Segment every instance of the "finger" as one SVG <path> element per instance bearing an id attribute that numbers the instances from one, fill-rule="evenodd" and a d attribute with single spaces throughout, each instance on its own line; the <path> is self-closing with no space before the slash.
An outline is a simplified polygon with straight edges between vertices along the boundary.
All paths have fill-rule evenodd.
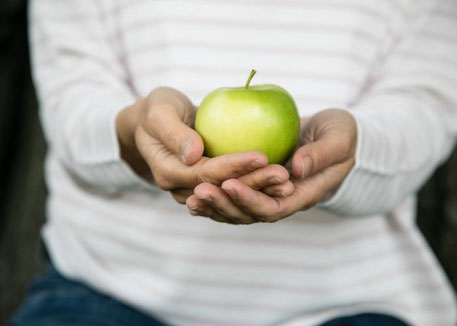
<path id="1" fill-rule="evenodd" d="M 193 118 L 195 109 L 191 102 L 182 94 L 178 95 L 174 93 L 164 95 L 150 96 L 147 103 L 150 107 L 148 114 L 144 123 L 145 130 L 152 136 L 161 141 L 169 150 L 180 158 L 186 164 L 191 165 L 200 159 L 203 154 L 204 147 L 203 142 L 199 134 L 189 126 L 193 123 Z"/>
<path id="2" fill-rule="evenodd" d="M 255 170 L 264 167 L 268 164 L 268 158 L 262 152 L 241 152 L 236 154 L 225 155 L 209 159 L 204 157 L 203 159 L 187 169 L 175 169 L 170 171 L 172 177 L 187 185 L 186 188 L 193 188 L 199 184 L 204 183 L 210 183 L 215 185 L 219 185 L 224 181 L 231 178 L 238 178 Z"/>
<path id="3" fill-rule="evenodd" d="M 183 163 L 173 154 L 158 140 L 152 137 L 141 128 L 138 128 L 136 138 L 138 149 L 152 171 L 156 184 L 164 190 L 173 190 L 177 188 L 185 188 L 192 189 L 201 183 L 208 182 L 214 184 L 219 185 L 225 180 L 232 178 L 237 178 L 256 169 L 266 166 L 268 162 L 268 158 L 262 152 L 244 152 L 221 156 L 210 159 L 205 156 L 192 166 L 188 166 Z"/>
<path id="4" fill-rule="evenodd" d="M 174 199 L 179 203 L 181 204 L 185 204 L 187 198 L 193 194 L 193 191 L 190 189 L 177 189 L 172 191 L 171 190 L 171 194 Z"/>
<path id="5" fill-rule="evenodd" d="M 199 199 L 204 201 L 207 205 L 213 209 L 218 213 L 235 224 L 252 224 L 258 221 L 244 212 L 235 205 L 227 194 L 220 188 L 208 183 L 204 183 L 199 185 L 194 189 L 194 193 Z"/>
<path id="6" fill-rule="evenodd" d="M 351 154 L 351 149 L 350 142 L 346 141 L 345 138 L 335 133 L 328 133 L 321 138 L 314 142 L 301 146 L 295 153 L 292 160 L 292 172 L 295 177 L 302 179 L 326 168 L 332 165 L 340 163 L 349 158 Z"/>
<path id="7" fill-rule="evenodd" d="M 293 184 L 290 180 L 285 181 L 287 182 L 278 185 L 274 185 L 261 189 L 262 192 L 270 196 L 277 197 L 287 197 L 293 194 L 295 189 L 294 185 Z"/>
<path id="8" fill-rule="evenodd" d="M 231 179 L 226 181 L 222 184 L 222 188 L 230 197 L 235 204 L 247 214 L 254 217 L 258 220 L 265 222 L 274 222 L 290 215 L 300 208 L 300 203 L 297 191 L 292 195 L 288 197 L 272 197 L 258 191 L 254 190 L 243 183 L 236 179 Z"/>
<path id="9" fill-rule="evenodd" d="M 273 165 L 269 165 L 265 167 L 255 170 L 248 174 L 242 176 L 238 179 L 248 186 L 254 189 L 261 189 L 270 186 L 285 183 L 289 178 L 289 173 L 284 167 L 280 165 L 275 164 Z"/>
<path id="10" fill-rule="evenodd" d="M 295 187 L 295 192 L 301 193 L 302 201 L 300 209 L 305 210 L 313 207 L 314 206 L 327 196 L 332 194 L 338 187 L 352 168 L 353 163 L 349 161 L 345 161 L 345 162 L 333 165 L 318 173 L 312 175 L 302 180 L 297 180 Z"/>
<path id="11" fill-rule="evenodd" d="M 300 120 L 300 130 L 304 130 L 303 129 L 307 123 L 308 123 L 311 118 L 311 116 L 306 116 L 308 117 L 301 117 Z"/>
<path id="12" fill-rule="evenodd" d="M 218 222 L 230 224 L 233 224 L 233 222 L 226 218 L 209 206 L 202 200 L 197 198 L 197 196 L 193 195 L 186 200 L 186 205 L 188 208 L 191 215 L 197 216 L 201 216 L 210 218 Z"/>

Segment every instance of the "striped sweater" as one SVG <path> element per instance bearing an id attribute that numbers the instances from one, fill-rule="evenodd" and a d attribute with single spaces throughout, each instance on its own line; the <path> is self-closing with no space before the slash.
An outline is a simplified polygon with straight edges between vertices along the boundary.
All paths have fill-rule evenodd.
<path id="1" fill-rule="evenodd" d="M 54 264 L 67 277 L 79 280 L 122 301 L 177 326 L 207 325 L 220 326 L 299 326 L 313 325 L 337 315 L 366 311 L 387 312 L 415 325 L 455 326 L 457 319 L 456 303 L 450 285 L 415 224 L 415 192 L 452 150 L 457 132 L 457 2 L 453 0 L 64 0 L 32 0 L 30 8 L 32 63 L 40 105 L 41 120 L 49 146 L 46 168 L 49 195 L 43 235 Z M 156 87 L 164 84 L 180 90 L 198 105 L 206 93 L 220 86 L 240 86 L 251 68 L 257 69 L 256 83 L 275 83 L 287 89 L 295 99 L 302 117 L 332 106 L 349 110 L 358 122 L 358 141 L 355 165 L 335 194 L 329 200 L 274 224 L 228 225 L 189 215 L 186 208 L 174 202 L 169 193 L 138 177 L 120 157 L 114 121 L 119 111 Z"/>

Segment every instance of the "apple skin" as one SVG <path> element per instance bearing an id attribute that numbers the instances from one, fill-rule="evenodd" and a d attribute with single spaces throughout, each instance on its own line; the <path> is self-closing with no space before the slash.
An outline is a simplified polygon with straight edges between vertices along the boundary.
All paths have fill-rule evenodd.
<path id="1" fill-rule="evenodd" d="M 214 90 L 205 97 L 197 111 L 195 125 L 195 129 L 201 136 L 204 142 L 206 155 L 212 157 L 246 151 L 260 151 L 266 154 L 270 164 L 282 164 L 286 162 L 294 150 L 299 139 L 300 127 L 300 118 L 294 100 L 286 90 L 276 85 L 266 84 L 252 86 L 246 87 L 222 88 Z"/>

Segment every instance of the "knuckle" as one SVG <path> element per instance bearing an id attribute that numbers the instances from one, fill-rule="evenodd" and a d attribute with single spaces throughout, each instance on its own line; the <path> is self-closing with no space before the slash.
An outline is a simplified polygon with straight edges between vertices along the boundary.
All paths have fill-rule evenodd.
<path id="1" fill-rule="evenodd" d="M 258 219 L 262 217 L 260 216 L 259 216 L 255 213 L 252 212 L 252 207 L 250 205 L 246 204 L 241 201 L 240 201 L 236 203 L 236 204 L 240 209 L 246 212 L 249 212 L 249 215 L 255 219 Z"/>
<path id="2" fill-rule="evenodd" d="M 163 176 L 165 175 L 159 174 L 155 175 L 154 174 L 154 179 L 157 186 L 164 190 L 169 191 L 174 189 L 174 187 L 173 183 L 167 178 Z"/>
<path id="3" fill-rule="evenodd" d="M 201 183 L 209 183 L 215 185 L 219 185 L 222 183 L 221 182 L 218 178 L 213 175 L 206 172 L 205 171 L 203 168 L 202 170 L 198 170 L 195 174 L 194 180 L 195 178 L 195 184 L 197 185 Z"/>
<path id="4" fill-rule="evenodd" d="M 166 128 L 163 132 L 162 138 L 163 136 L 163 141 L 165 141 L 169 144 L 178 144 L 179 140 L 179 137 L 177 132 L 176 131 L 176 130 L 170 128 Z"/>
<path id="5" fill-rule="evenodd" d="M 314 200 L 312 200 L 308 202 L 304 205 L 303 210 L 308 210 L 312 208 L 316 205 L 317 205 L 318 201 Z"/>
<path id="6" fill-rule="evenodd" d="M 184 196 L 171 192 L 172 196 L 175 200 L 177 202 L 180 204 L 185 204 L 186 202 L 187 197 L 184 197 Z"/>
<path id="7" fill-rule="evenodd" d="M 173 90 L 173 89 L 167 86 L 161 86 L 154 88 L 151 92 L 151 94 L 156 95 L 158 93 L 165 92 L 169 92 Z"/>
<path id="8" fill-rule="evenodd" d="M 151 127 L 155 126 L 156 120 L 157 122 L 157 117 L 156 110 L 152 109 L 149 109 L 146 115 L 146 117 L 145 121 L 147 126 Z"/>
<path id="9" fill-rule="evenodd" d="M 193 175 L 193 183 L 194 185 L 198 185 L 202 183 L 206 182 L 205 179 L 204 173 L 202 169 L 197 169 Z"/>
<path id="10" fill-rule="evenodd" d="M 257 222 L 254 218 L 248 215 L 244 216 L 235 216 L 231 215 L 226 218 L 229 220 L 234 224 L 243 225 L 253 224 L 253 223 Z"/>
<path id="11" fill-rule="evenodd" d="M 238 177 L 244 175 L 252 170 L 248 164 L 242 164 L 238 162 L 234 162 L 229 156 L 230 155 L 226 155 L 221 157 L 221 161 L 219 162 L 220 166 L 224 166 L 224 174 L 229 176 L 232 177 Z"/>
<path id="12" fill-rule="evenodd" d="M 287 172 L 281 165 L 275 164 L 273 165 L 271 165 L 272 172 L 276 175 L 281 175 L 286 172 Z"/>
<path id="13" fill-rule="evenodd" d="M 270 213 L 265 213 L 263 214 L 257 214 L 253 216 L 255 219 L 261 222 L 266 223 L 271 223 L 273 221 L 274 217 L 274 215 Z"/>
<path id="14" fill-rule="evenodd" d="M 234 216 L 230 216 L 227 218 L 235 224 L 246 224 L 245 220 L 242 218 Z"/>
<path id="15" fill-rule="evenodd" d="M 284 207 L 280 205 L 277 205 L 279 206 L 275 209 L 269 212 L 268 211 L 268 215 L 266 215 L 266 219 L 265 222 L 269 223 L 273 223 L 278 221 L 285 217 L 286 213 L 285 215 Z"/>
<path id="16" fill-rule="evenodd" d="M 245 220 L 244 224 L 247 225 L 249 225 L 254 224 L 259 222 L 259 221 L 251 217 L 249 219 Z"/>
<path id="17" fill-rule="evenodd" d="M 260 222 L 263 223 L 269 223 L 270 218 L 265 216 L 256 216 L 255 219 Z"/>
<path id="18" fill-rule="evenodd" d="M 261 180 L 254 176 L 249 176 L 249 175 L 245 178 L 243 179 L 243 183 L 252 188 L 256 189 L 260 189 L 262 185 L 261 184 Z"/>
<path id="19" fill-rule="evenodd" d="M 339 138 L 338 137 L 339 141 L 338 145 L 344 148 L 349 148 L 352 143 L 352 139 L 353 139 L 352 135 L 348 132 L 342 132 Z"/>
<path id="20" fill-rule="evenodd" d="M 276 222 L 281 219 L 281 214 L 277 213 L 276 213 L 274 214 L 273 214 L 269 216 L 268 217 L 266 221 L 268 223 L 272 223 Z"/>
<path id="21" fill-rule="evenodd" d="M 269 217 L 264 217 L 261 219 L 260 220 L 261 222 L 266 223 L 272 223 L 276 221 L 274 217 L 272 216 L 267 216 Z"/>
<path id="22" fill-rule="evenodd" d="M 326 151 L 322 151 L 318 153 L 318 154 L 311 157 L 314 166 L 319 169 L 324 163 L 328 161 L 329 157 L 328 153 Z"/>

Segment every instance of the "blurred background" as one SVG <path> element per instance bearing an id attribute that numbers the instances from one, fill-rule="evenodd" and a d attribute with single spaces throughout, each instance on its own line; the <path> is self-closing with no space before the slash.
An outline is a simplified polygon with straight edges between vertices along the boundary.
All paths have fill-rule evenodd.
<path id="1" fill-rule="evenodd" d="M 0 199 L 0 325 L 5 325 L 8 318 L 20 304 L 28 284 L 44 267 L 46 263 L 41 245 L 39 231 L 45 217 L 45 206 L 46 190 L 43 177 L 43 161 L 46 149 L 38 118 L 38 110 L 31 79 L 27 39 L 27 0 L 0 0 L 0 7 L 0 176 L 2 195 Z M 420 192 L 418 207 L 418 224 L 440 261 L 453 285 L 457 289 L 457 149 L 447 162 L 441 166 Z"/>

